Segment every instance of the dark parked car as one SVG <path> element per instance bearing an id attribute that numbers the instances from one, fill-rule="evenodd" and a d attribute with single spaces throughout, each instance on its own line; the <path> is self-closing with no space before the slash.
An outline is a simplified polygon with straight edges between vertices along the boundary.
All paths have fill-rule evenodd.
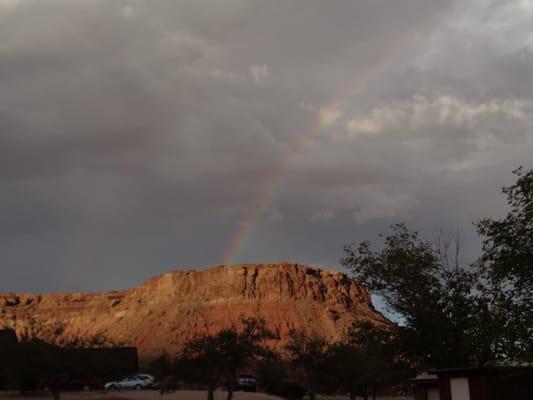
<path id="1" fill-rule="evenodd" d="M 52 380 L 48 380 L 44 385 L 45 388 L 52 391 L 86 391 L 99 390 L 103 389 L 103 384 L 102 380 L 96 377 L 78 377 L 64 376 Z"/>
<path id="2" fill-rule="evenodd" d="M 239 376 L 238 383 L 238 390 L 240 390 L 248 392 L 255 392 L 257 388 L 257 383 L 255 377 L 251 375 L 246 375 L 244 374 Z"/>

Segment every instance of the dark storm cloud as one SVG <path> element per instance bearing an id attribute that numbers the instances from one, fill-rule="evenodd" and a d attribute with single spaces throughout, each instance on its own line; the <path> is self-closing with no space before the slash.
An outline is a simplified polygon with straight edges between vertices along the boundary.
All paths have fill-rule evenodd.
<path id="1" fill-rule="evenodd" d="M 288 159 L 299 157 L 286 174 L 280 193 L 260 220 L 241 261 L 271 261 L 290 259 L 336 267 L 343 243 L 370 237 L 401 219 L 429 234 L 442 225 L 457 225 L 471 233 L 470 221 L 481 216 L 502 213 L 499 187 L 512 181 L 511 169 L 530 162 L 533 100 L 533 85 L 529 76 L 533 61 L 532 40 L 533 5 L 528 0 L 514 2 L 405 0 L 401 1 L 216 1 L 124 0 L 120 1 L 0 0 L 0 218 L 1 290 L 62 290 L 118 288 L 133 285 L 152 275 L 175 268 L 204 266 L 223 261 L 226 250 L 248 211 L 254 207 Z M 369 78 L 333 125 L 300 156 L 295 153 L 299 143 L 333 112 L 331 105 L 361 74 L 371 71 Z M 477 241 L 467 234 L 469 256 L 475 254 Z"/>

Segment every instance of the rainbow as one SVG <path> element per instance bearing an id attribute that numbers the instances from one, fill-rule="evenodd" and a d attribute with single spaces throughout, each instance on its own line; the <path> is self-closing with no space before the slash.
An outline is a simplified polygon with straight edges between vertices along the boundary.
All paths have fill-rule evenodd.
<path id="1" fill-rule="evenodd" d="M 333 126 L 343 118 L 348 110 L 355 102 L 363 92 L 366 86 L 375 78 L 390 59 L 407 39 L 411 32 L 400 36 L 394 42 L 390 44 L 382 55 L 366 69 L 359 74 L 346 91 L 345 91 L 326 107 L 322 109 L 327 111 L 327 118 L 320 116 L 310 132 L 300 137 L 292 148 L 295 149 L 282 163 L 276 174 L 270 179 L 261 195 L 244 216 L 239 224 L 239 228 L 231 240 L 224 257 L 224 264 L 235 264 L 251 241 L 263 216 L 269 211 L 276 200 L 293 167 L 303 159 L 320 137 L 325 136 Z"/>

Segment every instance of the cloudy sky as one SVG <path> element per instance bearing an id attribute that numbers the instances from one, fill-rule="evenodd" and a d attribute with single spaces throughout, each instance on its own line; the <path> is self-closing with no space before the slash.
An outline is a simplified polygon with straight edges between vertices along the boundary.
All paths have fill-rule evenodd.
<path id="1" fill-rule="evenodd" d="M 180 268 L 201 267 L 226 262 L 259 262 L 293 260 L 338 269 L 344 243 L 374 238 L 392 223 L 403 221 L 429 238 L 440 228 L 460 228 L 464 237 L 466 259 L 474 257 L 480 245 L 471 223 L 482 216 L 499 216 L 506 210 L 500 187 L 513 183 L 512 169 L 533 164 L 533 0 L 502 1 L 496 0 L 201 0 L 0 0 L 0 291 L 96 290 L 131 287 L 156 274 Z"/>

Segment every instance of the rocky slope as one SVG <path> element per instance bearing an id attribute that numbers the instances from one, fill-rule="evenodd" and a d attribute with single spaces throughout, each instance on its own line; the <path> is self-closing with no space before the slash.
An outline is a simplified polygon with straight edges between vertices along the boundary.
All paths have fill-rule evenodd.
<path id="1" fill-rule="evenodd" d="M 172 354 L 178 351 L 183 342 L 197 333 L 209 332 L 238 323 L 241 316 L 263 317 L 271 329 L 280 334 L 280 345 L 285 341 L 292 329 L 302 329 L 334 341 L 354 319 L 369 320 L 377 324 L 387 324 L 387 320 L 372 307 L 369 294 L 344 274 L 291 263 L 275 264 L 222 266 L 201 270 L 178 271 L 152 278 L 140 286 L 129 290 L 103 293 L 39 294 L 0 294 L 0 328 L 14 329 L 19 338 L 36 337 L 51 343 L 62 345 L 73 343 L 86 345 L 105 341 L 116 344 L 138 346 L 141 363 L 148 361 L 166 352 Z"/>

